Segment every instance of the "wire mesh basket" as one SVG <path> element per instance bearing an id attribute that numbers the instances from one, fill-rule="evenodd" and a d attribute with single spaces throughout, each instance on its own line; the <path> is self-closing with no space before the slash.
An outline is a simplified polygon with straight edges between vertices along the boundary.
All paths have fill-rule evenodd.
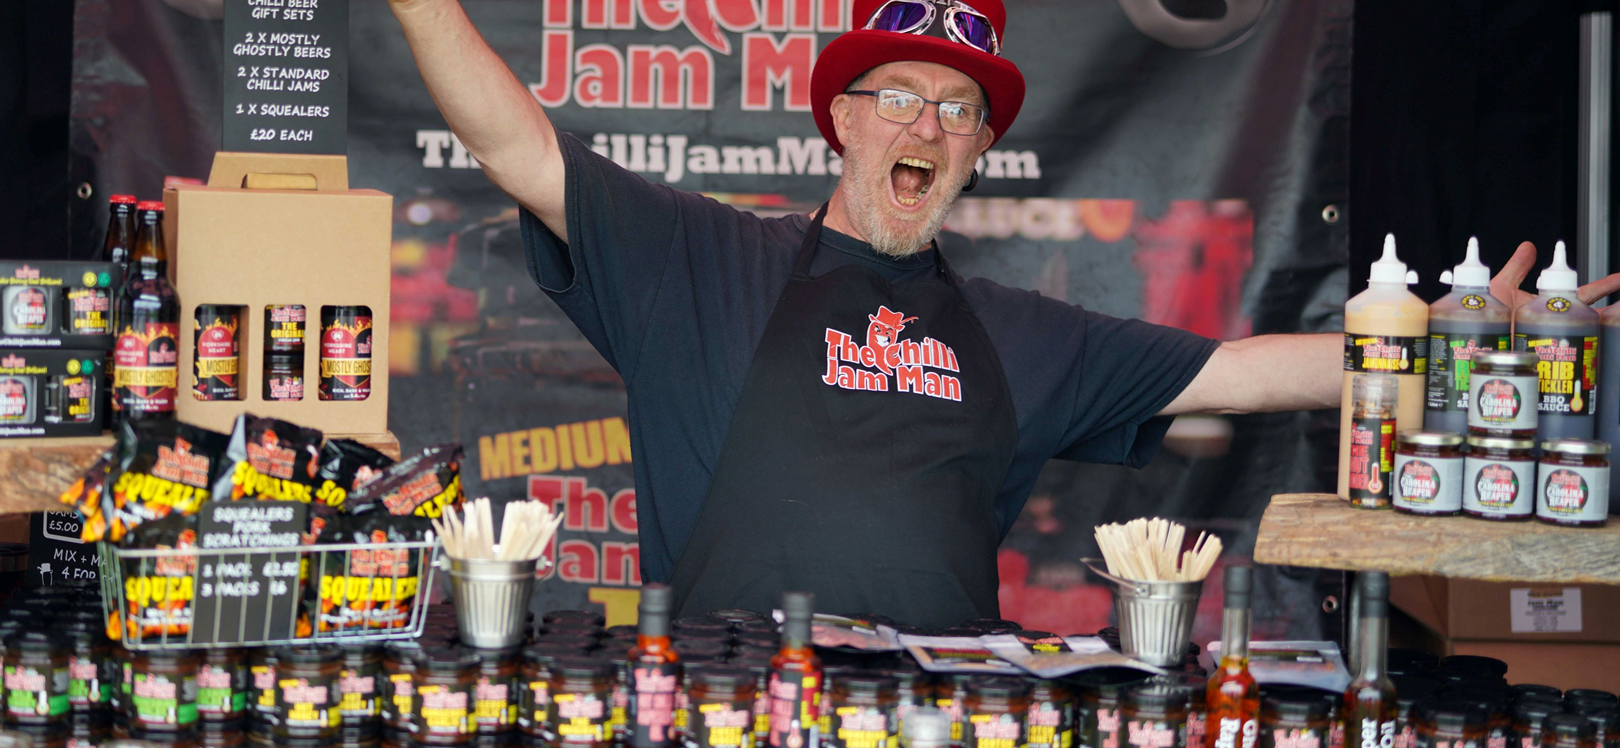
<path id="1" fill-rule="evenodd" d="M 179 549 L 121 548 L 105 542 L 100 544 L 102 604 L 109 632 L 133 650 L 259 646 L 307 643 L 349 643 L 414 638 L 422 632 L 441 552 L 437 540 L 403 542 L 309 545 L 280 548 L 226 549 Z"/>

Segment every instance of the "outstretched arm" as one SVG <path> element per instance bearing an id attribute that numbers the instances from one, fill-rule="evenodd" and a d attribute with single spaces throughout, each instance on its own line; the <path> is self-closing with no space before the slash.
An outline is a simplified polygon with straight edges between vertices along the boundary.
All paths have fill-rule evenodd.
<path id="1" fill-rule="evenodd" d="M 457 0 L 393 0 L 389 3 L 402 27 L 426 86 L 449 126 L 495 184 L 539 218 L 557 236 L 567 242 L 564 206 L 564 165 L 553 128 L 542 107 L 480 35 Z"/>

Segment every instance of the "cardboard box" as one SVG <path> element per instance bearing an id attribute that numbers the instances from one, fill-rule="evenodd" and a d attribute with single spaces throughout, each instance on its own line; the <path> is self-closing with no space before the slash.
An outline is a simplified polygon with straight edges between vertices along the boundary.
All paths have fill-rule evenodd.
<path id="1" fill-rule="evenodd" d="M 392 197 L 376 190 L 349 190 L 345 157 L 218 152 L 207 185 L 176 185 L 165 190 L 165 229 L 169 241 L 174 282 L 182 303 L 180 419 L 216 430 L 229 431 L 237 415 L 245 412 L 279 418 L 332 433 L 384 433 L 387 428 Z M 320 321 L 322 306 L 369 306 L 372 315 L 371 386 L 370 396 L 360 401 L 322 401 L 317 394 L 320 370 Z M 200 303 L 243 306 L 239 331 L 241 401 L 199 401 L 193 394 L 195 310 Z M 266 305 L 303 304 L 306 315 L 303 398 L 295 402 L 264 399 Z"/>
<path id="2" fill-rule="evenodd" d="M 1534 642 L 1620 643 L 1620 587 L 1607 585 L 1504 583 L 1422 576 L 1405 576 L 1391 579 L 1391 602 L 1440 636 L 1451 640 L 1482 640 Z"/>
<path id="3" fill-rule="evenodd" d="M 104 420 L 105 350 L 0 349 L 0 438 L 79 436 L 95 436 L 101 433 Z"/>
<path id="4" fill-rule="evenodd" d="M 0 348 L 59 348 L 79 350 L 112 350 L 114 335 L 112 319 L 115 308 L 115 292 L 123 283 L 122 268 L 118 264 L 101 262 L 0 260 Z"/>

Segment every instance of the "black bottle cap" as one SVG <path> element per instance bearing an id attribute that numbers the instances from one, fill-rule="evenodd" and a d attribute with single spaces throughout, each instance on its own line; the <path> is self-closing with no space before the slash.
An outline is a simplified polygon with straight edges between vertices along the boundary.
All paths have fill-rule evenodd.
<path id="1" fill-rule="evenodd" d="M 1562 691 L 1556 687 L 1539 684 L 1515 684 L 1510 687 L 1516 698 L 1521 699 L 1528 697 L 1546 697 L 1557 701 L 1562 699 Z"/>
<path id="2" fill-rule="evenodd" d="M 1262 697 L 1262 709 L 1273 711 L 1280 717 L 1292 720 L 1311 720 L 1326 719 L 1330 716 L 1331 708 L 1329 701 L 1318 696 L 1313 689 L 1301 689 L 1279 692 L 1269 691 Z"/>
<path id="3" fill-rule="evenodd" d="M 1596 725 L 1586 717 L 1579 714 L 1561 713 L 1547 715 L 1542 722 L 1542 731 L 1544 735 L 1549 733 L 1561 738 L 1567 738 L 1579 740 L 1592 740 L 1596 735 Z"/>
<path id="4" fill-rule="evenodd" d="M 616 625 L 602 630 L 602 638 L 628 638 L 633 639 L 637 637 L 638 633 L 638 627 L 631 625 Z"/>
<path id="5" fill-rule="evenodd" d="M 640 636 L 665 637 L 669 635 L 669 618 L 672 606 L 672 590 L 665 585 L 655 583 L 643 586 L 638 610 L 639 614 L 639 632 Z"/>
<path id="6" fill-rule="evenodd" d="M 585 651 L 573 645 L 548 642 L 541 642 L 522 648 L 522 656 L 525 662 L 537 665 L 547 665 L 559 658 L 585 655 Z"/>
<path id="7" fill-rule="evenodd" d="M 1152 675 L 1136 669 L 1110 666 L 1096 668 L 1080 672 L 1068 677 L 1067 682 L 1077 689 L 1100 697 L 1115 698 L 1125 689 L 1149 679 Z"/>
<path id="8" fill-rule="evenodd" d="M 1443 658 L 1439 663 L 1438 670 L 1443 673 L 1459 671 L 1468 671 L 1497 678 L 1505 677 L 1508 671 L 1507 663 L 1499 659 L 1474 655 L 1454 655 Z"/>
<path id="9" fill-rule="evenodd" d="M 1588 702 L 1577 705 L 1568 710 L 1572 712 L 1581 715 L 1593 723 L 1598 731 L 1605 734 L 1612 730 L 1620 728 L 1620 707 L 1594 705 Z"/>
<path id="10" fill-rule="evenodd" d="M 672 647 L 683 659 L 688 659 L 693 656 L 705 656 L 722 657 L 729 653 L 731 648 L 726 642 L 709 639 L 679 639 L 673 642 Z"/>
<path id="11" fill-rule="evenodd" d="M 1360 618 L 1385 618 L 1388 614 L 1389 576 L 1386 572 L 1364 571 L 1357 574 L 1357 582 L 1361 596 Z"/>
<path id="12" fill-rule="evenodd" d="M 1599 704 L 1613 705 L 1620 704 L 1620 698 L 1612 693 L 1596 689 L 1571 689 L 1563 694 L 1566 704 L 1573 704 L 1577 702 L 1587 702 Z"/>
<path id="13" fill-rule="evenodd" d="M 811 622 L 814 612 L 814 594 L 809 592 L 785 592 L 782 599 L 782 609 L 784 616 L 783 633 L 788 639 L 808 644 L 811 637 Z"/>
<path id="14" fill-rule="evenodd" d="M 851 670 L 840 674 L 833 682 L 835 689 L 842 689 L 851 693 L 870 694 L 876 694 L 887 691 L 892 693 L 898 688 L 899 680 L 896 676 L 885 672 L 869 670 Z"/>
<path id="15" fill-rule="evenodd" d="M 1520 700 L 1515 709 L 1514 714 L 1515 720 L 1532 725 L 1538 725 L 1550 715 L 1562 713 L 1564 708 L 1561 702 L 1542 698 L 1530 697 Z"/>
<path id="16" fill-rule="evenodd" d="M 1152 682 L 1172 685 L 1182 688 L 1186 693 L 1187 699 L 1190 706 L 1201 706 L 1206 703 L 1208 678 L 1204 674 L 1187 672 L 1174 672 L 1152 677 Z"/>
<path id="17" fill-rule="evenodd" d="M 968 684 L 968 692 L 977 697 L 1000 698 L 1005 699 L 1025 697 L 1029 691 L 1029 684 L 1020 678 L 998 676 L 993 677 L 971 679 Z"/>
<path id="18" fill-rule="evenodd" d="M 728 635 L 732 629 L 732 623 L 727 620 L 703 616 L 675 618 L 671 623 L 671 629 L 678 634 L 701 631 L 717 632 Z"/>
<path id="19" fill-rule="evenodd" d="M 416 667 L 420 670 L 440 672 L 456 672 L 476 669 L 479 664 L 479 657 L 471 651 L 450 647 L 439 647 L 437 648 L 424 649 L 417 653 L 415 659 Z"/>
<path id="20" fill-rule="evenodd" d="M 561 623 L 587 626 L 596 629 L 601 629 L 605 623 L 605 618 L 602 614 L 591 611 L 581 610 L 556 610 L 545 614 L 541 619 L 541 623 L 548 626 Z"/>
<path id="21" fill-rule="evenodd" d="M 1139 709 L 1163 710 L 1176 706 L 1185 706 L 1188 702 L 1187 690 L 1183 685 L 1150 681 L 1127 691 L 1122 698 L 1123 703 Z"/>
<path id="22" fill-rule="evenodd" d="M 342 650 L 334 645 L 290 645 L 281 647 L 277 651 L 278 662 L 290 664 L 318 664 L 342 660 Z"/>
<path id="23" fill-rule="evenodd" d="M 742 609 L 727 609 L 707 612 L 706 617 L 724 621 L 734 626 L 747 621 L 763 621 L 767 619 L 766 615 L 757 611 Z"/>
<path id="24" fill-rule="evenodd" d="M 731 666 L 716 664 L 704 664 L 688 669 L 688 676 L 692 682 L 710 688 L 734 690 L 744 686 L 753 687 L 756 683 L 755 673 L 746 667 Z"/>
<path id="25" fill-rule="evenodd" d="M 1468 729 L 1483 729 L 1487 724 L 1490 717 L 1488 709 L 1483 705 L 1475 702 L 1440 699 L 1421 703 L 1414 709 L 1420 720 L 1434 724 L 1439 729 L 1456 731 Z"/>
<path id="26" fill-rule="evenodd" d="M 553 675 L 568 678 L 611 678 L 615 675 L 613 663 L 606 658 L 574 655 L 560 658 L 551 663 L 550 670 Z"/>
<path id="27" fill-rule="evenodd" d="M 1247 610 L 1250 606 L 1250 597 L 1252 589 L 1252 571 L 1249 567 L 1233 565 L 1226 568 L 1224 578 L 1225 601 L 1224 609 L 1231 610 Z"/>

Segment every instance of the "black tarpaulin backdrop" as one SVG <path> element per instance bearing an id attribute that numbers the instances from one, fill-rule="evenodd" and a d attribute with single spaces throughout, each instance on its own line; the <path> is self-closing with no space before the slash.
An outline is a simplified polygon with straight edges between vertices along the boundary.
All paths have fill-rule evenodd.
<path id="1" fill-rule="evenodd" d="M 1029 78 L 1029 97 L 1018 122 L 987 158 L 980 187 L 956 207 L 943 244 L 958 269 L 1115 315 L 1140 317 L 1225 339 L 1256 333 L 1337 330 L 1345 292 L 1350 0 L 1048 0 L 1010 3 L 1005 52 Z M 351 0 L 350 183 L 395 194 L 392 427 L 408 448 L 457 439 L 467 446 L 466 486 L 476 496 L 550 499 L 570 515 L 555 550 L 559 569 L 542 587 L 539 609 L 600 603 L 618 618 L 636 580 L 631 455 L 615 446 L 626 406 L 616 378 L 526 277 L 509 199 L 493 187 L 451 136 L 424 89 L 385 0 Z M 812 55 L 848 22 L 846 8 L 785 0 L 691 0 L 681 3 L 617 0 L 462 0 L 473 20 L 522 81 L 547 101 L 555 124 L 648 176 L 765 213 L 810 209 L 833 191 L 837 164 L 803 109 Z M 1097 523 L 1160 513 L 1218 530 L 1240 554 L 1247 551 L 1259 513 L 1271 493 L 1325 488 L 1333 422 L 1306 413 L 1187 420 L 1144 471 L 1053 462 L 1002 550 L 1003 614 L 1033 627 L 1072 633 L 1107 625 L 1106 593 L 1076 562 L 1096 552 L 1089 530 Z M 218 143 L 221 45 L 218 0 L 77 0 L 72 144 L 76 171 L 102 195 L 126 190 L 155 198 L 165 177 L 203 177 Z M 1297 580 L 1273 575 L 1275 634 L 1315 635 L 1310 574 Z M 97 199 L 76 220 L 76 247 L 91 247 L 105 214 Z M 684 63 L 689 75 L 654 77 L 659 62 Z M 679 142 L 687 156 L 677 170 L 669 157 Z M 1213 620 L 1195 638 L 1214 637 Z M 1204 604 L 1219 606 L 1214 584 Z"/>

